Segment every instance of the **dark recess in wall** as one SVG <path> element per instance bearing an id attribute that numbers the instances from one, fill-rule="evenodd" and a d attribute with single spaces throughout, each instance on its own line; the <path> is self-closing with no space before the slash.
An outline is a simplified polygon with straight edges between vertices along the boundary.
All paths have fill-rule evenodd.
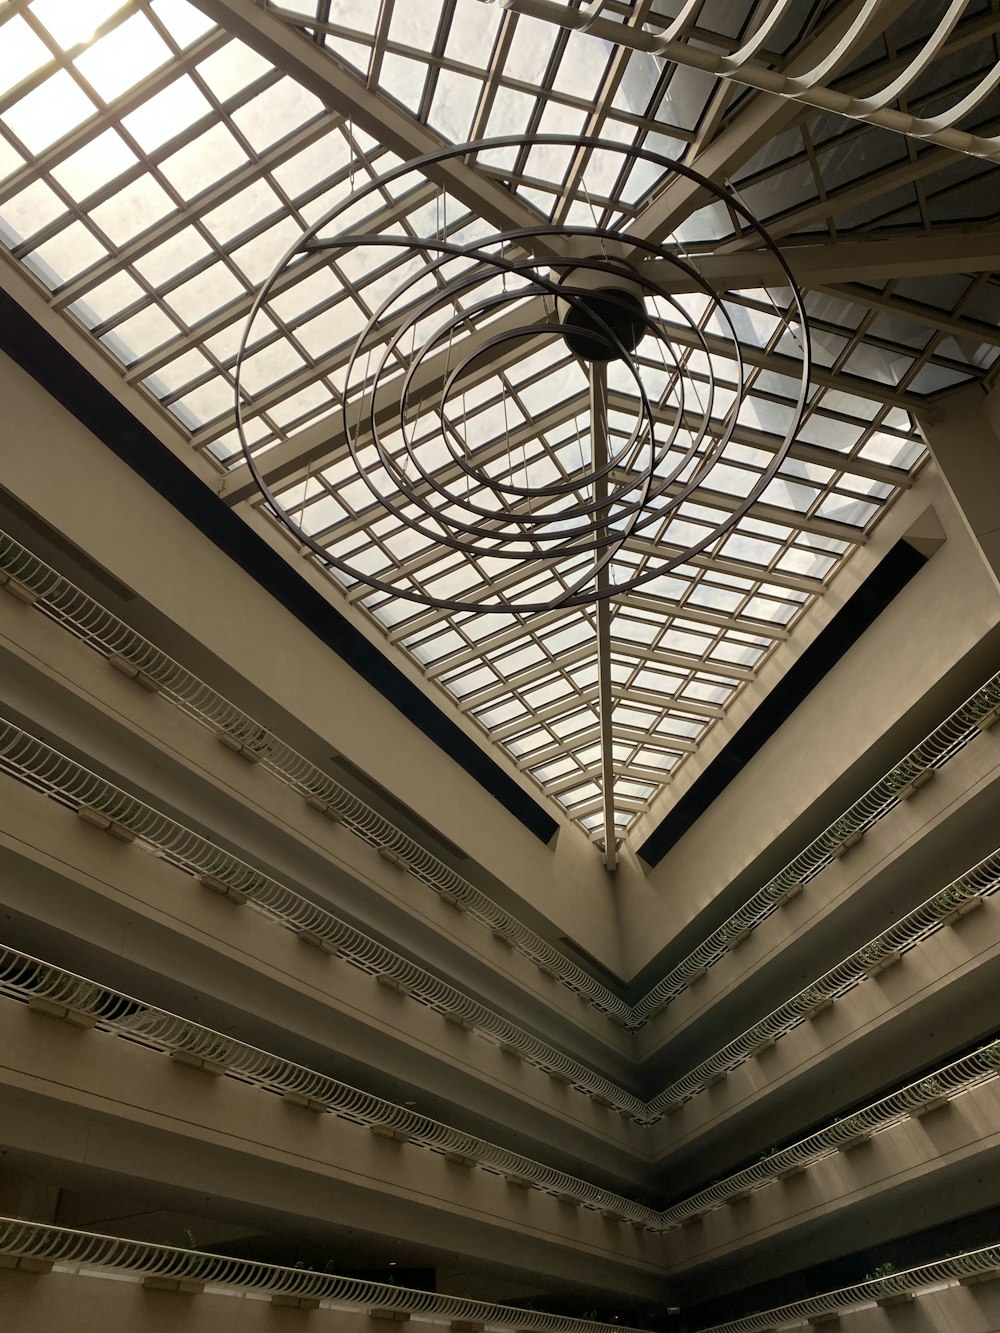
<path id="1" fill-rule="evenodd" d="M 0 291 L 0 347 L 103 443 L 369 683 L 539 839 L 548 843 L 558 827 L 554 819 L 415 685 L 282 558 L 143 425 L 18 304 L 6 292 Z"/>
<path id="2" fill-rule="evenodd" d="M 681 838 L 872 623 L 925 563 L 928 558 L 902 539 L 884 557 L 860 587 L 765 698 L 732 739 L 661 822 L 637 852 L 647 864 L 654 867 Z"/>

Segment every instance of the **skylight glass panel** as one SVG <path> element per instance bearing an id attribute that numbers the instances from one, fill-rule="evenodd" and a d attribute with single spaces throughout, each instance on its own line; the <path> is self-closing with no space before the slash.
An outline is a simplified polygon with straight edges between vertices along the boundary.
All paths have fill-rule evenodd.
<path id="1" fill-rule="evenodd" d="M 25 261 L 50 289 L 55 289 L 107 256 L 107 250 L 80 221 L 75 221 L 28 255 Z"/>
<path id="2" fill-rule="evenodd" d="M 124 187 L 111 198 L 93 208 L 90 214 L 92 220 L 113 245 L 119 247 L 150 228 L 176 210 L 177 206 L 163 187 L 150 176 L 143 176 Z"/>
<path id="3" fill-rule="evenodd" d="M 67 51 L 92 38 L 98 28 L 124 7 L 124 0 L 73 0 L 69 5 L 62 0 L 32 0 L 30 11 L 45 27 L 54 40 Z"/>
<path id="4" fill-rule="evenodd" d="M 53 56 L 48 47 L 19 14 L 13 14 L 0 29 L 0 93 L 6 93 L 52 60 Z"/>
<path id="5" fill-rule="evenodd" d="M 130 370 L 126 394 L 146 395 L 214 466 L 242 477 L 233 428 L 233 363 L 256 286 L 309 223 L 395 161 L 367 108 L 376 89 L 411 108 L 415 144 L 463 139 L 480 107 L 490 107 L 486 133 L 581 133 L 591 117 L 617 143 L 638 139 L 669 155 L 706 150 L 744 113 L 739 97 L 701 126 L 716 82 L 637 53 L 602 95 L 614 48 L 598 39 L 470 1 L 475 22 L 441 4 L 335 0 L 323 10 L 331 31 L 313 45 L 340 82 L 373 73 L 345 120 L 246 43 L 221 32 L 188 0 L 93 3 L 34 0 L 0 26 L 0 84 L 27 77 L 24 96 L 0 103 L 0 174 L 22 172 L 0 201 L 2 236 L 28 278 Z M 996 355 L 995 283 L 958 274 L 807 291 L 817 355 L 809 411 L 781 471 L 735 530 L 677 570 L 651 580 L 612 605 L 616 825 L 622 831 L 657 802 L 661 781 L 698 758 L 691 752 L 783 640 L 896 497 L 895 475 L 918 467 L 925 453 L 907 411 L 918 395 L 981 376 Z M 461 591 L 485 601 L 499 588 L 555 592 L 552 573 L 446 550 L 382 510 L 344 452 L 339 405 L 352 338 L 414 268 L 414 256 L 387 250 L 376 259 L 352 253 L 309 260 L 281 284 L 255 323 L 245 378 L 248 435 L 265 468 L 272 447 L 304 448 L 303 465 L 277 487 L 311 534 L 397 586 Z M 517 620 L 422 609 L 330 572 L 330 597 L 350 597 L 391 638 L 386 650 L 417 656 L 432 688 L 480 727 L 586 828 L 601 828 L 596 631 L 592 609 Z M 817 116 L 732 161 L 736 189 L 779 217 L 781 234 L 832 243 L 841 229 L 885 223 L 932 230 L 982 169 L 957 160 L 901 186 L 905 199 L 840 200 L 860 162 L 884 162 L 891 137 Z M 486 366 L 448 404 L 449 429 L 477 450 L 488 475 L 531 484 L 581 471 L 589 456 L 587 373 L 560 340 L 535 339 L 531 353 Z M 777 319 L 791 295 L 780 286 L 745 289 L 733 305 L 754 389 L 723 460 L 669 524 L 657 516 L 616 555 L 615 576 L 646 572 L 664 550 L 697 541 L 754 488 L 790 418 L 798 346 Z M 519 225 L 531 205 L 574 226 L 619 216 L 641 236 L 661 182 L 655 168 L 622 169 L 618 154 L 513 148 L 469 165 L 502 181 Z M 474 242 L 500 227 L 475 190 L 409 181 L 370 197 L 343 217 L 352 226 Z M 735 366 L 712 328 L 708 356 L 665 306 L 673 351 L 689 376 L 688 412 L 696 415 L 714 374 L 716 428 L 734 405 Z M 680 209 L 672 238 L 682 252 L 706 250 L 737 235 L 726 207 Z M 670 428 L 676 408 L 675 363 L 648 337 L 639 348 L 660 431 Z M 411 423 L 419 463 L 439 480 L 459 471 L 424 402 Z M 633 382 L 612 364 L 612 447 L 622 446 L 640 409 Z M 404 307 L 432 289 L 426 278 L 387 312 L 372 349 L 378 358 Z M 375 488 L 395 488 L 366 443 L 360 457 Z M 440 352 L 463 356 L 477 335 L 463 322 Z M 302 40 L 276 12 L 257 15 L 281 42 Z M 681 292 L 676 300 L 698 325 L 706 315 L 704 298 Z M 190 73 L 170 63 L 195 43 L 202 43 Z M 403 343 L 391 359 L 397 387 L 410 351 Z M 68 52 L 69 69 L 53 66 L 48 41 Z M 698 20 L 722 25 L 732 7 L 717 6 Z M 99 100 L 123 98 L 121 118 L 101 109 Z M 968 331 L 936 328 L 937 315 L 968 324 Z M 417 336 L 433 333 L 446 314 L 422 320 Z M 486 494 L 469 482 L 464 504 Z"/>
<path id="6" fill-rule="evenodd" d="M 106 35 L 89 46 L 74 59 L 74 66 L 91 87 L 106 104 L 112 102 L 170 59 L 172 52 L 144 15 L 137 12 L 114 28 Z"/>
<path id="7" fill-rule="evenodd" d="M 29 152 L 38 154 L 90 118 L 96 111 L 96 105 L 66 70 L 57 70 L 41 84 L 16 102 L 3 113 L 2 120 Z"/>
<path id="8" fill-rule="evenodd" d="M 223 124 L 217 124 L 164 160 L 159 168 L 165 178 L 184 199 L 192 199 L 247 162 L 247 155 L 234 136 Z"/>

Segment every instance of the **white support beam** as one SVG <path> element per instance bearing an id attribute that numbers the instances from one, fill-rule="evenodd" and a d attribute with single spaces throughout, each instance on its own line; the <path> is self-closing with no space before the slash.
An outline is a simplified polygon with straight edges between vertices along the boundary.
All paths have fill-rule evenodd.
<path id="1" fill-rule="evenodd" d="M 968 385 L 927 406 L 918 417 L 918 423 L 938 468 L 956 504 L 958 510 L 996 585 L 1000 589 L 1000 384 L 994 376 L 992 386 L 987 392 L 981 384 Z"/>
<path id="2" fill-rule="evenodd" d="M 601 784 L 605 836 L 604 859 L 608 873 L 614 873 L 618 863 L 615 825 L 613 700 L 611 665 L 611 634 L 612 612 L 609 597 L 609 570 L 607 564 L 597 568 L 596 585 L 597 604 L 598 708 L 601 754 Z M 607 475 L 599 475 L 608 464 L 608 388 L 606 363 L 592 362 L 590 368 L 590 388 L 589 407 L 591 450 L 591 467 L 594 474 L 594 501 L 597 506 L 595 536 L 598 542 L 607 538 L 609 487 Z M 595 563 L 601 559 L 603 553 L 599 548 L 595 553 Z"/>
<path id="3" fill-rule="evenodd" d="M 332 48 L 319 45 L 274 12 L 243 0 L 194 0 L 195 6 L 318 97 L 328 108 L 339 112 L 407 161 L 446 146 L 443 141 L 419 123 L 412 113 L 379 94 L 337 58 Z M 463 160 L 452 159 L 427 170 L 426 175 L 478 215 L 502 231 L 539 224 L 539 215 L 511 192 Z M 300 16 L 288 16 L 309 27 Z"/>
<path id="4" fill-rule="evenodd" d="M 348 447 L 340 412 L 332 418 L 326 418 L 269 450 L 262 461 L 261 470 L 267 484 L 273 489 L 281 485 L 292 485 L 347 455 Z M 523 327 L 526 316 L 520 306 L 454 346 L 426 359 L 411 381 L 411 400 L 425 403 L 441 389 L 458 353 L 465 357 L 475 352 L 475 339 L 483 341 L 507 330 Z M 521 342 L 511 341 L 491 350 L 489 358 L 473 364 L 468 374 L 457 380 L 454 386 L 455 395 L 467 391 L 540 350 L 548 340 L 546 335 L 536 335 Z M 389 430 L 398 417 L 401 375 L 382 386 L 376 395 L 373 413 L 378 428 Z M 220 497 L 231 505 L 254 498 L 260 493 L 246 466 L 229 473 L 222 481 L 219 490 Z M 533 313 L 544 318 L 545 310 L 540 305 Z"/>
<path id="5" fill-rule="evenodd" d="M 797 283 L 804 288 L 905 278 L 1000 270 L 1000 230 L 956 232 L 946 228 L 925 235 L 882 240 L 853 241 L 840 239 L 836 244 L 789 246 L 782 251 Z M 684 258 L 719 292 L 786 284 L 785 274 L 776 257 L 769 252 L 746 250 L 727 253 L 688 254 Z M 643 272 L 650 273 L 666 290 L 675 293 L 696 292 L 697 286 L 666 260 L 650 260 L 642 265 Z M 851 299 L 866 300 L 865 293 L 851 294 Z"/>

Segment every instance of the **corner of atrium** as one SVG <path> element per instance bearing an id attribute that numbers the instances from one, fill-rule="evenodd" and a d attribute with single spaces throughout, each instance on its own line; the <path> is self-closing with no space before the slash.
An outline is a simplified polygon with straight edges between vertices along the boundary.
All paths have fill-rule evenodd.
<path id="1" fill-rule="evenodd" d="M 827 1325 L 855 1333 L 998 1333 L 1000 1329 L 1000 819 L 1000 224 L 997 219 L 1000 12 L 995 0 L 913 4 L 738 0 L 0 0 L 0 1329 L 371 1332 L 382 1322 L 448 1325 L 457 1333 L 766 1333 Z"/>

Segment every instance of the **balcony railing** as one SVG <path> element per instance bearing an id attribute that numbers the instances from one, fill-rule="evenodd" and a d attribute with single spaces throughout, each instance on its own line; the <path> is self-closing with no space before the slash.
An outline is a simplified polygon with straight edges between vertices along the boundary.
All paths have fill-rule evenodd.
<path id="1" fill-rule="evenodd" d="M 539 1039 L 415 963 L 368 936 L 319 905 L 87 769 L 0 716 L 0 769 L 94 822 L 98 822 L 238 901 L 245 901 L 306 940 L 315 943 L 408 996 L 460 1022 L 504 1049 L 627 1115 L 642 1119 L 645 1106 L 633 1094 Z"/>
<path id="2" fill-rule="evenodd" d="M 543 1042 L 328 911 L 86 769 L 12 723 L 0 718 L 0 768 L 70 808 L 109 824 L 192 875 L 250 903 L 297 934 L 316 941 L 370 975 L 379 976 L 422 1003 L 454 1016 L 510 1053 L 568 1081 L 577 1090 L 601 1100 L 640 1123 L 652 1123 L 708 1087 L 847 992 L 997 891 L 1000 886 L 1000 851 L 992 854 L 802 990 L 646 1103 Z"/>
<path id="3" fill-rule="evenodd" d="M 1000 673 L 993 676 L 743 905 L 631 1007 L 535 933 L 256 720 L 174 660 L 5 533 L 0 533 L 0 584 L 8 580 L 43 612 L 118 666 L 148 684 L 211 730 L 225 734 L 301 795 L 325 805 L 354 833 L 372 846 L 389 851 L 418 880 L 457 904 L 560 982 L 626 1027 L 639 1029 L 785 903 L 848 846 L 873 827 L 934 772 L 942 768 L 996 717 L 1000 704 Z"/>
<path id="4" fill-rule="evenodd" d="M 52 1015 L 92 1026 L 154 1050 L 177 1055 L 276 1094 L 316 1112 L 327 1112 L 447 1156 L 454 1161 L 486 1170 L 653 1232 L 664 1233 L 838 1152 L 844 1145 L 883 1131 L 984 1084 L 1000 1075 L 1000 1040 L 996 1040 L 909 1083 L 894 1092 L 693 1195 L 661 1212 L 379 1097 L 12 948 L 0 947 L 0 994 Z"/>
<path id="5" fill-rule="evenodd" d="M 308 1068 L 16 950 L 0 947 L 0 994 L 62 1019 L 69 1016 L 72 1021 L 90 1020 L 94 1027 L 167 1054 L 266 1090 L 317 1113 L 328 1112 L 346 1120 L 504 1177 L 650 1230 L 664 1230 L 658 1212 L 626 1198 Z"/>
<path id="6" fill-rule="evenodd" d="M 785 1148 L 764 1157 L 750 1166 L 732 1174 L 663 1211 L 659 1217 L 669 1230 L 695 1217 L 700 1217 L 833 1155 L 863 1136 L 876 1135 L 932 1108 L 950 1102 L 1000 1075 L 1000 1041 L 994 1040 L 968 1055 L 943 1066 Z"/>
<path id="7" fill-rule="evenodd" d="M 660 1114 L 678 1107 L 813 1016 L 818 1011 L 895 962 L 907 952 L 996 893 L 1000 885 L 1000 851 L 996 851 L 853 953 L 681 1078 L 672 1083 L 647 1104 L 646 1112 Z"/>
<path id="8" fill-rule="evenodd" d="M 136 1279 L 152 1278 L 207 1288 L 236 1288 L 266 1295 L 315 1300 L 328 1307 L 353 1311 L 393 1311 L 429 1322 L 455 1321 L 542 1333 L 612 1333 L 612 1329 L 639 1333 L 622 1325 L 612 1325 L 346 1277 L 306 1269 L 282 1267 L 259 1262 L 0 1217 L 0 1255 L 29 1259 L 34 1265 L 58 1265 L 59 1269 L 86 1273 L 90 1271 L 134 1275 Z"/>
<path id="9" fill-rule="evenodd" d="M 770 1333 L 779 1327 L 821 1319 L 827 1315 L 858 1310 L 926 1289 L 941 1288 L 1000 1273 L 1000 1244 L 966 1252 L 942 1260 L 862 1282 L 858 1284 L 705 1328 L 701 1333 Z"/>
<path id="10" fill-rule="evenodd" d="M 990 679 L 888 772 L 691 953 L 656 984 L 634 1005 L 630 1026 L 639 1026 L 681 994 L 693 978 L 698 978 L 724 956 L 834 860 L 840 853 L 885 817 L 926 780 L 944 766 L 984 729 L 1000 709 L 1000 672 Z"/>
<path id="11" fill-rule="evenodd" d="M 112 662 L 155 689 L 209 729 L 223 733 L 248 750 L 268 770 L 307 799 L 324 803 L 343 825 L 369 845 L 397 856 L 415 879 L 455 900 L 469 915 L 497 933 L 537 965 L 600 1010 L 623 1020 L 629 1015 L 629 1006 L 523 923 L 517 920 L 473 885 L 247 713 L 243 711 L 6 534 L 0 532 L 0 583 L 13 580 L 41 611 Z"/>

